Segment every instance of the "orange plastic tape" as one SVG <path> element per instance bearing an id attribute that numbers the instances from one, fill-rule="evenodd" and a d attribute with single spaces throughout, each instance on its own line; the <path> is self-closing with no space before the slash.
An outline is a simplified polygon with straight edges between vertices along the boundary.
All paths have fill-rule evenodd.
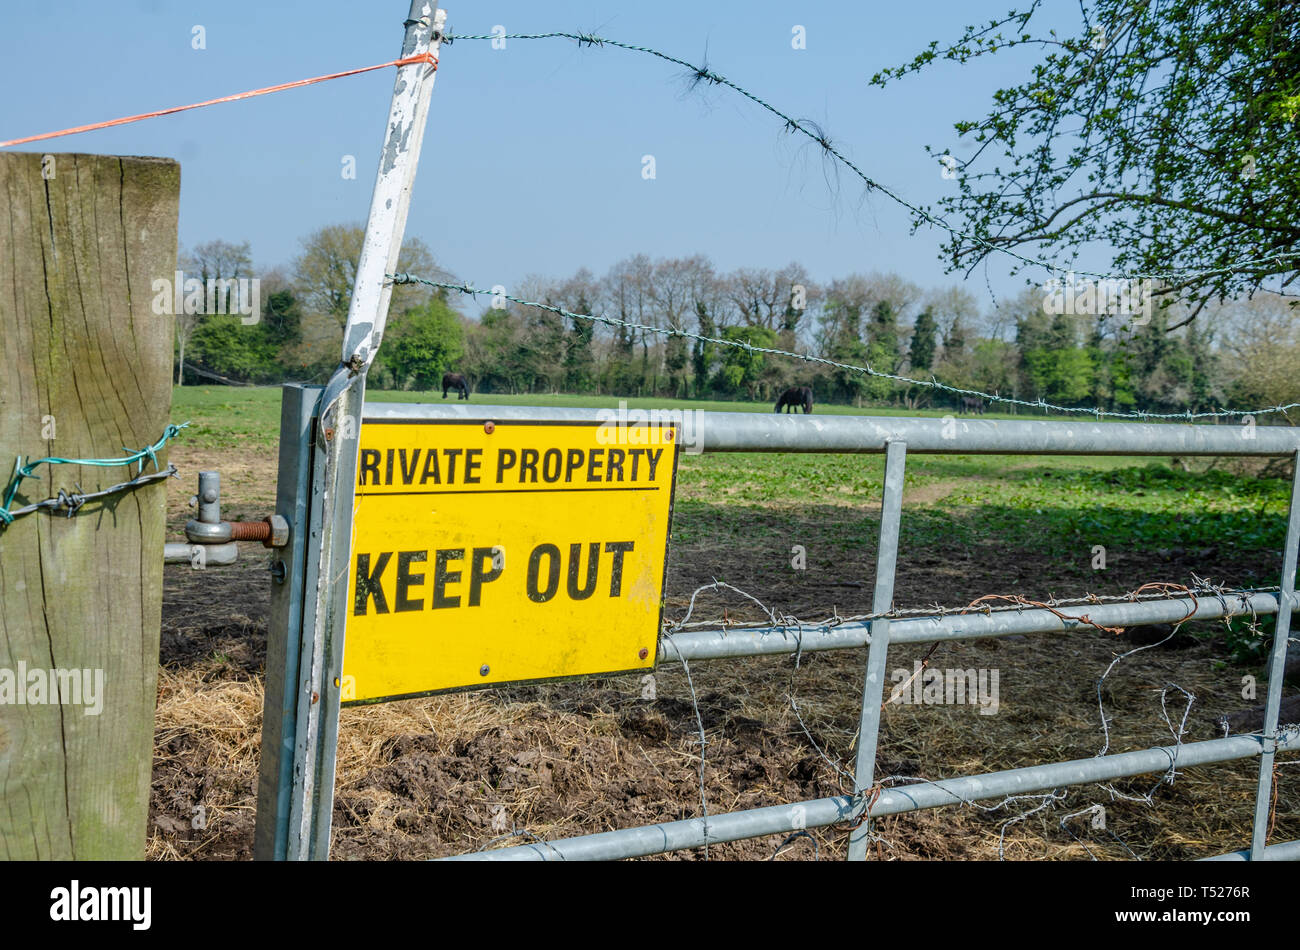
<path id="1" fill-rule="evenodd" d="M 223 103 L 241 100 L 394 66 L 399 67 L 423 63 L 430 64 L 436 71 L 438 59 L 430 52 L 375 65 L 271 86 L 200 102 L 66 129 L 58 131 L 0 142 L 0 148 L 18 145 L 127 124 L 143 120 Z"/>

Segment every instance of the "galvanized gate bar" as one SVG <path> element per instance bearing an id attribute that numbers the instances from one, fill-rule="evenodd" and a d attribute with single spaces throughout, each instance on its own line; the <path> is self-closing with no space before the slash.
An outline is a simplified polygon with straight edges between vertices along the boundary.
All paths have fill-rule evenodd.
<path id="1" fill-rule="evenodd" d="M 1278 726 L 1285 668 L 1289 644 L 1291 610 L 1297 564 L 1297 549 L 1300 545 L 1300 453 L 1294 459 L 1293 482 L 1289 510 L 1280 586 L 1283 594 L 1277 616 L 1271 661 L 1263 731 L 1265 746 L 1260 762 L 1256 805 L 1251 847 L 1251 858 L 1261 858 L 1266 843 L 1275 753 L 1275 740 Z"/>
<path id="2" fill-rule="evenodd" d="M 433 0 L 411 0 L 387 129 L 344 335 L 341 364 L 320 393 L 302 386 L 284 389 L 278 508 L 292 521 L 288 563 L 278 562 L 268 653 L 255 857 L 289 859 L 328 858 L 354 510 L 354 490 L 361 420 L 430 420 L 677 425 L 686 452 L 885 453 L 886 459 L 873 614 L 892 609 L 906 455 L 935 454 L 1291 457 L 1295 464 L 1280 595 L 1265 593 L 986 614 L 901 619 L 883 616 L 869 622 L 799 629 L 794 649 L 868 648 L 852 794 L 459 856 L 463 859 L 617 859 L 857 820 L 850 830 L 849 859 L 865 859 L 871 817 L 1109 780 L 1156 771 L 1261 756 L 1250 859 L 1300 858 L 1300 841 L 1265 847 L 1275 753 L 1300 748 L 1300 727 L 1277 728 L 1300 537 L 1300 431 L 1282 426 L 1222 425 L 1121 423 L 1087 419 L 1047 420 L 776 415 L 652 409 L 559 409 L 548 407 L 364 403 L 366 372 L 380 345 L 392 291 L 386 275 L 396 270 L 446 15 Z M 1263 736 L 1238 736 L 885 789 L 873 784 L 889 644 L 1076 630 L 1084 613 L 1107 626 L 1278 612 Z M 660 645 L 665 661 L 792 653 L 791 630 L 777 627 L 682 633 Z M 1217 857 L 1218 861 L 1245 858 L 1245 851 Z"/>
<path id="3" fill-rule="evenodd" d="M 1263 742 L 1260 736 L 1238 736 L 1137 751 L 884 789 L 870 811 L 879 817 L 1082 784 L 1107 781 L 1168 769 L 1176 762 L 1179 768 L 1236 760 L 1261 755 Z M 615 860 L 703 846 L 704 822 L 699 818 L 454 856 L 442 860 Z M 840 796 L 714 815 L 708 817 L 708 843 L 713 844 L 825 826 L 849 820 L 859 811 L 854 798 Z M 1279 736 L 1279 750 L 1300 749 L 1300 729 L 1289 729 Z"/>
<path id="4" fill-rule="evenodd" d="M 854 797 L 863 810 L 869 805 L 863 791 L 872 788 L 880 722 L 891 623 L 887 617 L 872 622 L 863 692 L 855 768 Z M 900 530 L 900 525 L 907 445 L 896 441 L 887 445 L 872 613 L 883 613 L 892 609 Z M 870 820 L 863 820 L 851 831 L 848 849 L 848 860 L 864 860 L 870 829 Z"/>
<path id="5" fill-rule="evenodd" d="M 817 415 L 780 415 L 760 413 L 627 409 L 626 417 L 644 419 L 654 411 L 660 420 L 683 420 L 683 451 L 800 453 L 804 452 L 883 453 L 889 441 L 906 442 L 909 454 L 1107 455 L 1132 456 L 1288 456 L 1300 451 L 1300 430 L 1286 426 L 1155 424 L 1079 420 L 1053 421 L 968 419 L 959 417 L 927 418 Z M 364 417 L 377 420 L 446 419 L 473 421 L 617 421 L 619 410 L 448 404 L 419 404 L 366 401 Z"/>
<path id="6" fill-rule="evenodd" d="M 871 642 L 872 621 L 809 625 L 798 627 L 759 627 L 682 631 L 660 641 L 660 662 L 781 655 L 863 647 Z M 1027 609 L 928 617 L 892 618 L 890 630 L 891 645 L 1050 633 L 1068 633 L 1086 628 L 1081 623 L 1065 621 L 1050 609 Z M 1118 627 L 1278 613 L 1279 594 L 1262 592 L 1233 597 L 1212 596 L 1064 607 L 1056 609 L 1068 617 L 1087 616 L 1094 624 Z"/>
<path id="7" fill-rule="evenodd" d="M 305 578 L 305 557 L 311 493 L 312 420 L 321 387 L 288 384 L 282 388 L 282 400 L 276 508 L 289 522 L 289 546 L 277 552 L 273 561 L 265 681 L 265 690 L 254 845 L 254 857 L 258 860 L 285 860 L 290 817 L 299 692 Z"/>
<path id="8" fill-rule="evenodd" d="M 1282 593 L 1258 592 L 1001 612 L 914 618 L 879 618 L 872 622 L 808 626 L 799 631 L 777 627 L 682 632 L 662 643 L 662 660 L 791 653 L 800 644 L 806 650 L 871 646 L 874 631 L 877 649 L 869 653 L 868 666 L 881 674 L 865 681 L 855 794 L 710 816 L 707 823 L 694 819 L 462 856 L 471 859 L 609 859 L 644 855 L 860 819 L 868 788 L 875 799 L 869 814 L 879 816 L 1131 776 L 1164 769 L 1268 755 L 1275 751 L 1263 736 L 1239 736 L 889 789 L 871 788 L 888 644 L 1074 630 L 1085 612 L 1095 624 L 1118 626 L 1287 611 L 1294 600 L 1295 551 L 1300 525 L 1294 494 L 1290 519 Z M 904 461 L 908 452 L 960 454 L 1296 456 L 1300 451 L 1300 432 L 1286 427 L 1272 427 L 1002 420 L 916 419 L 889 417 L 782 417 L 763 414 L 566 408 L 371 403 L 359 414 L 374 420 L 533 421 L 679 425 L 685 451 L 884 453 L 888 456 L 875 603 L 882 610 L 890 604 Z M 316 837 L 310 846 L 318 857 L 326 846 L 333 777 L 333 735 L 325 730 L 321 749 L 329 748 L 328 775 L 319 767 L 309 801 Z M 1280 662 L 1285 661 L 1287 622 L 1281 622 L 1273 654 L 1272 723 L 1266 723 L 1266 735 L 1276 730 Z M 324 716 L 298 705 L 299 754 L 305 721 L 326 730 L 337 724 L 337 705 Z M 317 582 L 310 558 L 303 579 L 308 592 L 319 586 L 347 586 L 346 551 L 339 572 Z M 313 471 L 313 523 L 330 535 L 333 519 L 323 519 L 319 458 Z M 311 643 L 313 659 L 324 656 L 329 670 L 337 670 L 342 638 Z M 1262 766 L 1255 836 L 1266 824 L 1269 767 Z M 1276 750 L 1300 749 L 1300 730 L 1289 726 L 1277 739 Z M 1289 844 L 1253 851 L 1269 859 L 1293 854 Z M 854 827 L 850 843 L 851 857 L 859 857 L 867 838 Z M 362 386 L 348 386 L 344 395 L 359 403 Z M 312 538 L 313 545 L 330 546 L 328 539 Z"/>
<path id="9" fill-rule="evenodd" d="M 1300 860 L 1300 840 L 1295 840 L 1265 847 L 1258 855 L 1252 855 L 1250 850 L 1241 850 L 1198 860 L 1206 862 L 1237 861 L 1295 861 Z"/>

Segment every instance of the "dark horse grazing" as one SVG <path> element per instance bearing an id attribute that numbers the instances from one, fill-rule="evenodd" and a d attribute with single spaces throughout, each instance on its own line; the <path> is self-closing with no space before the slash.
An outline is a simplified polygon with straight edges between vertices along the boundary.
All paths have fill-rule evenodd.
<path id="1" fill-rule="evenodd" d="M 971 412 L 979 414 L 983 414 L 985 410 L 985 403 L 982 398 L 969 396 L 963 396 L 961 399 L 961 413 Z"/>
<path id="2" fill-rule="evenodd" d="M 443 393 L 443 398 L 445 399 L 449 390 L 454 390 L 458 391 L 458 399 L 469 400 L 469 388 L 465 377 L 460 374 L 448 372 L 444 374 L 442 381 Z"/>
<path id="3" fill-rule="evenodd" d="M 805 414 L 812 413 L 813 399 L 811 387 L 804 386 L 790 388 L 783 392 L 778 399 L 774 409 L 774 413 L 780 413 L 784 407 L 788 413 L 797 407 L 801 407 Z"/>

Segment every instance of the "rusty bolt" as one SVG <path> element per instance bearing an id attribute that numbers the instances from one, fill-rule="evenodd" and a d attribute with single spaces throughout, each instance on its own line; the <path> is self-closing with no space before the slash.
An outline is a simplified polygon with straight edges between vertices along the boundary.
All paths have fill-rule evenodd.
<path id="1" fill-rule="evenodd" d="M 495 429 L 495 423 L 492 421 L 486 421 L 484 424 L 484 432 L 487 434 L 492 434 Z"/>
<path id="2" fill-rule="evenodd" d="M 260 521 L 252 522 L 236 521 L 230 523 L 230 540 L 259 541 L 267 541 L 271 535 L 271 524 L 267 521 Z"/>
<path id="3" fill-rule="evenodd" d="M 312 704 L 316 704 L 319 699 L 319 693 L 314 691 L 313 691 L 311 700 Z"/>
<path id="4" fill-rule="evenodd" d="M 649 653 L 648 649 L 643 647 L 639 650 L 638 655 L 641 660 L 644 660 L 648 658 Z"/>
<path id="5" fill-rule="evenodd" d="M 324 433 L 326 441 L 331 441 L 333 438 L 336 430 L 332 427 L 325 427 Z"/>
<path id="6" fill-rule="evenodd" d="M 288 544 L 289 526 L 285 518 L 277 514 L 256 522 L 229 522 L 230 533 L 228 539 L 239 541 L 261 541 L 267 548 L 282 547 Z"/>
<path id="7" fill-rule="evenodd" d="M 665 437 L 665 441 L 673 441 L 675 429 L 670 428 L 666 430 Z"/>

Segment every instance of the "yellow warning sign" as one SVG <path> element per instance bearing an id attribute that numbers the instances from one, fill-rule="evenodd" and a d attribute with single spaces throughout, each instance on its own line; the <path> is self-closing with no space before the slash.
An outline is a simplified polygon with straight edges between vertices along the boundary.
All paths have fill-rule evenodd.
<path id="1" fill-rule="evenodd" d="M 342 689 L 343 704 L 399 698 L 475 686 L 650 669 L 655 665 L 678 445 L 677 428 L 667 425 L 367 420 L 361 426 Z"/>

